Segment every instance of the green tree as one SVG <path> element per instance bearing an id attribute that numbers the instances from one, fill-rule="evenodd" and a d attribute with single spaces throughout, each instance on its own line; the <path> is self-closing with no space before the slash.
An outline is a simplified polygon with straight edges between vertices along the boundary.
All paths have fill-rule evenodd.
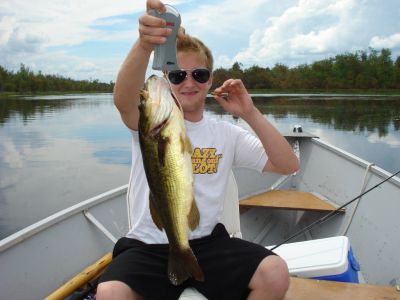
<path id="1" fill-rule="evenodd" d="M 224 81 L 225 81 L 230 78 L 231 78 L 229 71 L 223 68 L 217 68 L 213 73 L 213 84 L 212 88 L 214 89 L 217 87 L 222 85 Z"/>
<path id="2" fill-rule="evenodd" d="M 25 65 L 21 63 L 19 70 L 15 73 L 6 70 L 4 67 L 0 66 L 0 92 L 8 91 L 26 93 L 34 92 L 32 93 L 40 92 L 61 91 L 65 92 L 72 91 L 89 91 L 112 92 L 114 84 L 113 82 L 107 83 L 103 83 L 96 79 L 88 81 L 87 80 L 79 81 L 57 75 L 45 75 L 40 71 L 36 74 Z"/>
<path id="3" fill-rule="evenodd" d="M 271 84 L 272 88 L 285 89 L 289 87 L 289 81 L 288 83 L 289 75 L 289 69 L 287 66 L 278 63 L 272 68 L 271 73 Z"/>
<path id="4" fill-rule="evenodd" d="M 250 89 L 266 89 L 271 87 L 270 76 L 270 70 L 267 68 L 262 68 L 257 66 L 253 66 L 243 71 L 243 81 L 246 87 Z"/>
<path id="5" fill-rule="evenodd" d="M 398 56 L 394 64 L 394 88 L 399 89 L 400 87 L 400 56 Z"/>
<path id="6" fill-rule="evenodd" d="M 232 78 L 237 79 L 243 79 L 243 75 L 242 64 L 238 62 L 235 62 L 232 66 L 228 73 L 230 73 Z"/>

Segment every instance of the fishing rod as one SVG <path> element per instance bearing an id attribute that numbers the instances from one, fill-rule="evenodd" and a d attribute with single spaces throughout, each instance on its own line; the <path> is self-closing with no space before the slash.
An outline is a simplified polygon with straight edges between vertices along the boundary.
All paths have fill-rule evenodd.
<path id="1" fill-rule="evenodd" d="M 381 185 L 395 176 L 400 173 L 400 170 L 390 176 L 362 193 L 349 201 L 321 218 L 312 223 L 303 229 L 300 230 L 289 237 L 279 244 L 270 249 L 272 251 L 277 248 L 296 237 L 299 235 L 315 226 L 323 223 L 332 217 L 338 214 L 342 209 L 350 204 Z"/>

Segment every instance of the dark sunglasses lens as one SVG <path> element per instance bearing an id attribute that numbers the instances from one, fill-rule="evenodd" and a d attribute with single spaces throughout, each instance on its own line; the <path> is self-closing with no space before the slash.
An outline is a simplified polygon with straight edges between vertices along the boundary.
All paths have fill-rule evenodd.
<path id="1" fill-rule="evenodd" d="M 193 78 L 200 83 L 205 83 L 209 80 L 210 76 L 210 71 L 206 69 L 195 69 L 194 71 L 193 69 L 192 76 Z"/>
<path id="2" fill-rule="evenodd" d="M 178 70 L 175 71 L 172 71 L 168 73 L 168 77 L 169 81 L 173 84 L 179 84 L 185 80 L 187 74 L 186 71 Z"/>

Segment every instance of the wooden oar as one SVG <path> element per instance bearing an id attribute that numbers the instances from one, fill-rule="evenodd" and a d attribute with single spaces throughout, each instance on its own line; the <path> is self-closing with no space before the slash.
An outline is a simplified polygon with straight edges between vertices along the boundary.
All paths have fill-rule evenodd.
<path id="1" fill-rule="evenodd" d="M 63 299 L 70 295 L 75 291 L 89 282 L 98 276 L 105 268 L 105 267 L 109 265 L 112 259 L 112 254 L 109 252 L 93 264 L 88 267 L 67 282 L 47 297 L 46 296 L 45 300 L 56 300 Z"/>

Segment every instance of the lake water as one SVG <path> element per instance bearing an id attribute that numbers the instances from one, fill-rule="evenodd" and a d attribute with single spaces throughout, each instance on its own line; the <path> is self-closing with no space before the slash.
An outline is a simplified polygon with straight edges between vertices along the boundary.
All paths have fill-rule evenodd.
<path id="1" fill-rule="evenodd" d="M 126 184 L 128 180 L 130 168 L 130 133 L 122 123 L 118 113 L 113 104 L 111 94 L 82 94 L 76 95 L 38 96 L 0 99 L 0 239 L 60 210 L 113 188 Z M 324 140 L 392 172 L 400 170 L 400 97 L 363 97 L 307 95 L 292 95 L 278 96 L 272 97 L 254 98 L 256 105 L 273 124 L 282 132 L 291 131 L 294 125 L 301 124 L 304 130 L 314 134 Z M 243 122 L 225 114 L 221 108 L 211 100 L 207 100 L 206 115 L 240 124 Z"/>

